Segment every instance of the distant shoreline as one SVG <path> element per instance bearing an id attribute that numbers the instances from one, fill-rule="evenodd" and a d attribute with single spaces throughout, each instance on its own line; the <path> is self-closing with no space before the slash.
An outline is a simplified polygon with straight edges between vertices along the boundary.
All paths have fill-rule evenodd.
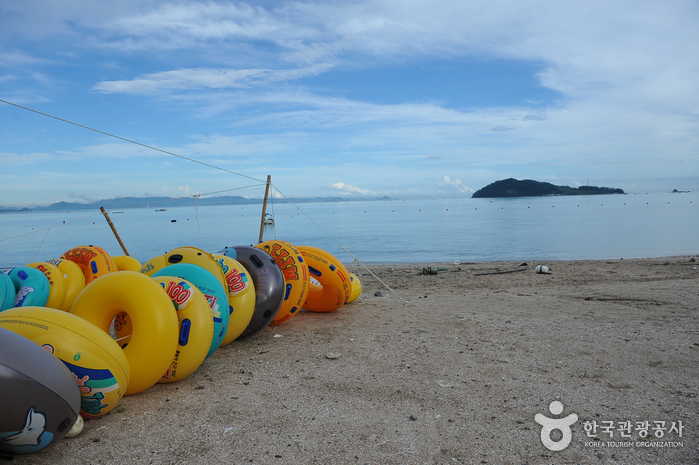
<path id="1" fill-rule="evenodd" d="M 238 196 L 227 196 L 196 198 L 190 196 L 182 198 L 158 197 L 125 197 L 110 199 L 104 199 L 89 203 L 59 202 L 46 206 L 16 208 L 0 206 L 0 213 L 20 213 L 51 212 L 82 211 L 99 210 L 102 206 L 107 210 L 130 208 L 149 208 L 149 204 L 161 206 L 176 207 L 197 205 L 202 206 L 229 205 L 262 205 L 265 199 L 250 199 Z M 354 198 L 332 197 L 306 198 L 274 199 L 275 203 L 306 203 L 376 201 L 391 201 L 396 199 L 386 196 L 370 198 Z"/>

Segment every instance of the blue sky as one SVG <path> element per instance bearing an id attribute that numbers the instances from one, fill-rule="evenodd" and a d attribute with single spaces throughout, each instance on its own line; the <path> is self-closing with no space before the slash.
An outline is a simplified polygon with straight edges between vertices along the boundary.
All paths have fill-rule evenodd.
<path id="1" fill-rule="evenodd" d="M 257 181 L 231 174 L 231 170 L 262 181 L 270 174 L 275 187 L 289 197 L 344 196 L 388 196 L 398 198 L 463 196 L 502 178 L 533 179 L 574 186 L 588 183 L 639 192 L 699 190 L 699 4 L 695 1 L 424 1 L 192 2 L 164 1 L 26 0 L 0 3 L 0 99 L 216 166 L 219 170 L 128 143 L 0 102 L 0 206 L 28 206 L 126 196 L 162 195 L 175 197 L 235 189 L 227 194 L 261 198 L 263 190 Z"/>

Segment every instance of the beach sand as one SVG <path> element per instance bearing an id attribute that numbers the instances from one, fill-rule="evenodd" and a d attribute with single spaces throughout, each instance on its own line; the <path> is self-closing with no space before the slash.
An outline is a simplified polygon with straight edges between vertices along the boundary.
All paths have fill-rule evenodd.
<path id="1" fill-rule="evenodd" d="M 658 259 L 546 262 L 551 274 L 536 274 L 535 263 L 424 264 L 367 266 L 383 283 L 365 270 L 350 265 L 365 287 L 360 299 L 330 314 L 301 312 L 290 321 L 218 349 L 193 375 L 178 383 L 157 385 L 139 394 L 122 398 L 116 409 L 99 419 L 88 421 L 80 436 L 62 440 L 41 452 L 13 459 L 17 464 L 157 463 L 366 464 L 539 464 L 644 463 L 683 464 L 699 462 L 699 263 L 689 256 Z M 557 418 L 577 414 L 569 446 L 557 452 L 543 446 L 536 414 Z M 595 420 L 598 426 L 597 439 L 589 438 L 582 424 Z M 549 411 L 549 403 L 558 400 L 564 409 L 558 417 Z M 651 425 L 645 441 L 636 427 L 647 420 Z M 664 420 L 663 438 L 655 438 L 654 425 Z M 435 275 L 423 274 L 424 265 L 442 269 Z M 631 420 L 630 438 L 619 427 Z M 612 424 L 613 437 L 601 429 Z M 683 430 L 669 431 L 681 421 Z"/>

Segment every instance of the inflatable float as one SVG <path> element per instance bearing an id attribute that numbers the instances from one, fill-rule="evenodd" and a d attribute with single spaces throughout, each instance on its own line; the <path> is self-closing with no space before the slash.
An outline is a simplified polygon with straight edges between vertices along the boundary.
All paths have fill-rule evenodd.
<path id="1" fill-rule="evenodd" d="M 158 383 L 168 383 L 178 381 L 185 378 L 195 371 L 205 359 L 209 351 L 214 333 L 214 325 L 210 308 L 206 299 L 199 289 L 191 283 L 181 278 L 169 276 L 159 276 L 153 278 L 162 288 L 171 300 L 178 317 L 179 328 L 178 346 L 170 366 Z M 114 327 L 117 339 L 123 348 L 129 344 L 133 326 L 129 315 L 122 312 L 115 318 Z"/>
<path id="2" fill-rule="evenodd" d="M 117 270 L 109 254 L 101 248 L 96 246 L 88 245 L 73 248 L 63 254 L 60 258 L 71 261 L 77 264 L 83 272 L 86 285 L 98 278 L 112 272 Z"/>
<path id="3" fill-rule="evenodd" d="M 0 326 L 0 413 L 0 449 L 14 453 L 28 453 L 37 451 L 59 440 L 66 435 L 79 417 L 81 395 L 72 373 L 61 361 L 37 344 L 22 336 Z"/>
<path id="4" fill-rule="evenodd" d="M 343 306 L 350 298 L 352 294 L 350 276 L 343 264 L 331 254 L 321 249 L 310 246 L 297 246 L 298 250 L 302 253 L 308 267 L 311 277 L 318 281 L 321 285 L 311 285 L 304 306 L 307 310 L 318 312 L 332 312 Z"/>
<path id="5" fill-rule="evenodd" d="M 289 242 L 274 240 L 269 240 L 253 246 L 264 251 L 272 257 L 282 271 L 285 282 L 284 299 L 280 309 L 270 325 L 276 325 L 284 322 L 292 318 L 303 306 L 306 300 L 309 286 L 309 271 L 300 251 Z"/>
<path id="6" fill-rule="evenodd" d="M 26 266 L 35 268 L 42 272 L 46 277 L 49 283 L 49 295 L 47 301 L 44 306 L 56 309 L 61 309 L 64 299 L 65 299 L 66 289 L 65 277 L 56 266 L 47 262 L 35 262 L 27 265 Z"/>
<path id="7" fill-rule="evenodd" d="M 224 274 L 228 290 L 229 314 L 229 321 L 228 328 L 221 344 L 221 346 L 228 344 L 239 337 L 249 324 L 254 313 L 256 300 L 254 284 L 246 268 L 238 261 L 230 257 L 220 254 L 213 254 Z"/>
<path id="8" fill-rule="evenodd" d="M 14 283 L 7 273 L 1 270 L 0 271 L 0 312 L 9 308 L 13 308 L 16 294 L 15 287 Z"/>
<path id="9" fill-rule="evenodd" d="M 210 314 L 213 324 L 213 336 L 209 343 L 209 349 L 206 357 L 211 356 L 221 344 L 226 333 L 229 320 L 229 315 L 228 298 L 226 289 L 215 276 L 206 269 L 190 263 L 180 263 L 167 266 L 153 274 L 153 278 L 164 276 L 178 277 L 192 283 L 203 294 L 210 308 Z"/>
<path id="10" fill-rule="evenodd" d="M 31 267 L 18 267 L 11 270 L 8 274 L 14 284 L 15 292 L 14 307 L 35 306 L 45 306 L 48 300 L 50 293 L 50 285 L 48 279 L 42 272 L 35 268 Z"/>
<path id="11" fill-rule="evenodd" d="M 57 267 L 59 271 L 63 274 L 66 288 L 64 299 L 60 309 L 68 312 L 77 296 L 85 287 L 85 276 L 80 267 L 75 263 L 71 261 L 63 259 L 51 259 L 46 262 L 49 263 Z"/>
<path id="12" fill-rule="evenodd" d="M 80 402 L 80 414 L 86 419 L 97 418 L 111 411 L 125 393 L 130 381 L 130 370 L 127 358 L 116 342 L 104 331 L 80 317 L 60 310 L 41 307 L 22 307 L 8 310 L 0 314 L 0 328 L 5 328 L 25 337 L 60 359 L 73 375 L 73 381 L 79 386 Z"/>
<path id="13" fill-rule="evenodd" d="M 272 257 L 262 250 L 249 246 L 236 246 L 222 250 L 217 253 L 233 258 L 242 264 L 250 274 L 254 283 L 256 298 L 255 309 L 249 324 L 238 338 L 244 338 L 258 332 L 267 326 L 276 316 L 283 302 L 285 286 L 284 278 L 280 268 Z"/>
<path id="14" fill-rule="evenodd" d="M 169 368 L 175 355 L 179 331 L 179 323 L 170 299 L 158 283 L 151 278 L 140 273 L 128 271 L 121 271 L 105 275 L 87 285 L 74 302 L 70 313 L 80 317 L 93 324 L 108 334 L 113 321 L 122 311 L 128 314 L 133 326 L 128 345 L 122 349 L 129 363 L 131 378 L 125 393 L 129 395 L 141 392 L 155 384 Z"/>

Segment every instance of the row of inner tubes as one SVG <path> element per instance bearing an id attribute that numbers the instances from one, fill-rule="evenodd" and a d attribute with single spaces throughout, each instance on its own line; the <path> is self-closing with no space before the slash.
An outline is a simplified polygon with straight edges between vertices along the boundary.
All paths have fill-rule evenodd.
<path id="1" fill-rule="evenodd" d="M 90 245 L 73 248 L 57 259 L 34 263 L 0 273 L 0 327 L 32 341 L 62 361 L 72 375 L 80 395 L 80 416 L 86 419 L 97 418 L 111 411 L 122 396 L 139 393 L 158 383 L 176 382 L 190 375 L 219 347 L 250 336 L 270 325 L 277 325 L 290 320 L 303 308 L 315 312 L 332 312 L 357 299 L 363 290 L 359 279 L 330 253 L 312 246 L 296 246 L 284 241 L 273 240 L 250 246 L 226 247 L 213 254 L 194 247 L 177 247 L 142 264 L 130 256 L 111 256 L 102 248 Z M 34 360 L 7 360 L 2 357 L 20 357 L 0 353 L 0 366 L 31 366 Z M 3 420 L 0 420 L 0 450 L 3 446 Z M 6 388 L 0 387 L 0 400 Z"/>

